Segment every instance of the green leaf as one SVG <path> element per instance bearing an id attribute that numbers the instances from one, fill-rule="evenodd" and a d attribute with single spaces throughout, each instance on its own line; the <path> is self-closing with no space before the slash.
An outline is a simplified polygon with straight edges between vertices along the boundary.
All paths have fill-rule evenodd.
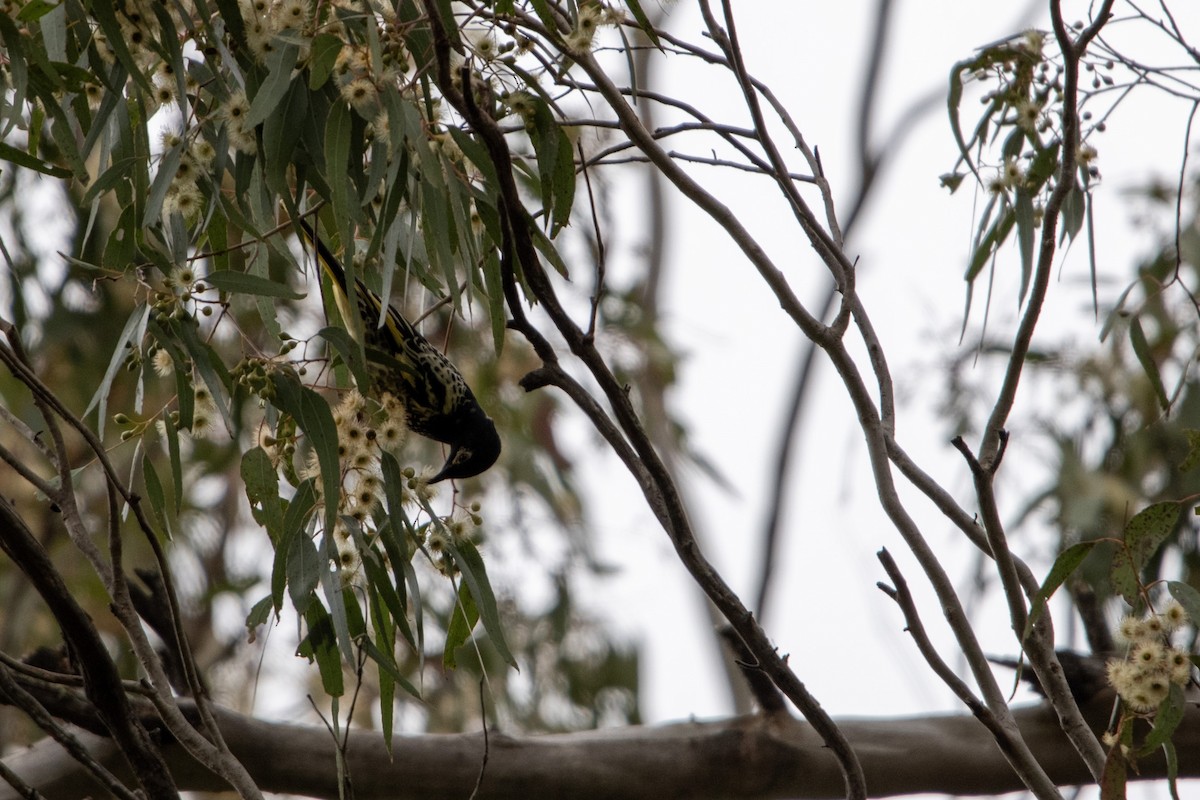
<path id="1" fill-rule="evenodd" d="M 1030 192 L 1036 194 L 1056 172 L 1058 167 L 1058 159 L 1061 143 L 1055 140 L 1050 146 L 1039 149 L 1031 162 L 1025 175 L 1026 183 Z"/>
<path id="2" fill-rule="evenodd" d="M 315 660 L 318 666 L 325 692 L 332 697 L 340 697 L 344 692 L 344 686 L 341 661 L 330 615 L 320 603 L 311 603 L 304 615 L 308 633 L 298 649 L 298 655 Z"/>
<path id="3" fill-rule="evenodd" d="M 1200 624 L 1200 591 L 1188 584 L 1177 581 L 1167 581 L 1167 588 L 1172 597 L 1181 604 L 1193 623 Z"/>
<path id="4" fill-rule="evenodd" d="M 994 222 L 979 241 L 973 253 L 967 272 L 966 278 L 968 282 L 973 281 L 983 267 L 1006 240 L 1016 221 L 1015 211 L 1005 203 L 1001 215 Z"/>
<path id="5" fill-rule="evenodd" d="M 541 188 L 541 197 L 547 217 L 552 220 L 550 236 L 554 236 L 568 221 L 575 189 L 574 178 L 573 150 L 569 139 L 555 117 L 549 104 L 540 100 L 535 100 L 535 110 L 532 129 L 528 132 L 535 151 Z"/>
<path id="6" fill-rule="evenodd" d="M 338 563 L 339 559 L 331 529 L 327 529 L 327 533 L 322 537 L 319 558 L 322 567 L 319 572 L 322 591 L 329 605 L 329 612 L 339 647 L 346 664 L 353 667 L 356 662 L 354 641 L 364 628 L 356 599 L 352 593 L 348 599 L 343 591 L 340 570 L 331 569 L 329 565 Z"/>
<path id="7" fill-rule="evenodd" d="M 380 528 L 380 537 L 392 567 L 392 579 L 388 579 L 385 572 L 383 579 L 377 582 L 381 595 L 390 594 L 394 599 L 386 598 L 389 608 L 395 604 L 400 613 L 393 611 L 392 619 L 414 652 L 419 652 L 417 640 L 407 618 L 407 595 L 405 585 L 408 578 L 408 573 L 412 571 L 411 564 L 399 547 L 403 534 L 396 534 L 397 523 L 395 517 L 390 517 L 386 525 Z M 420 603 L 419 592 L 412 592 L 415 602 Z M 387 589 L 382 588 L 383 583 L 387 583 Z"/>
<path id="8" fill-rule="evenodd" d="M 163 486 L 148 454 L 144 454 L 142 461 L 143 481 L 146 489 L 147 499 L 151 507 L 162 522 L 164 527 L 164 531 L 167 539 L 173 539 L 169 517 L 169 510 L 166 501 Z"/>
<path id="9" fill-rule="evenodd" d="M 405 637 L 419 658 L 424 656 L 423 619 L 423 609 L 419 584 L 409 556 L 412 551 L 407 540 L 411 525 L 405 515 L 403 505 L 403 477 L 399 463 L 391 453 L 384 451 L 381 455 L 384 492 L 389 512 L 387 524 L 380 529 L 380 538 L 383 543 L 396 579 L 394 585 L 398 593 L 403 593 L 406 585 L 411 598 L 416 631 L 415 637 L 405 617 L 397 617 L 396 621 Z"/>
<path id="10" fill-rule="evenodd" d="M 96 434 L 103 439 L 107 413 L 107 402 L 115 376 L 121 369 L 129 352 L 129 346 L 141 339 L 145 333 L 145 328 L 149 315 L 149 307 L 141 302 L 129 317 L 117 341 L 107 369 L 82 416 L 86 417 L 93 408 L 99 407 Z"/>
<path id="11" fill-rule="evenodd" d="M 477 607 L 489 638 L 505 662 L 516 668 L 516 662 L 506 643 L 495 597 L 487 575 L 485 565 L 475 545 L 468 541 L 452 542 L 448 536 L 447 549 L 461 572 L 465 584 L 469 589 Z"/>
<path id="12" fill-rule="evenodd" d="M 547 0 L 531 0 L 531 4 L 538 17 L 541 21 L 548 29 L 553 31 L 558 30 L 559 21 L 554 12 L 551 10 Z"/>
<path id="13" fill-rule="evenodd" d="M 46 14 L 60 7 L 60 3 L 53 3 L 46 0 L 30 0 L 19 9 L 16 18 L 23 22 L 34 22 Z"/>
<path id="14" fill-rule="evenodd" d="M 1015 222 L 1021 262 L 1021 280 L 1019 292 L 1019 304 L 1023 304 L 1032 275 L 1033 269 L 1035 234 L 1035 228 L 1033 196 L 1028 190 L 1018 189 L 1015 194 Z"/>
<path id="15" fill-rule="evenodd" d="M 963 74 L 971 75 L 975 72 L 977 59 L 958 62 L 952 66 L 947 94 L 947 104 L 950 126 L 962 160 L 968 167 L 978 182 L 982 185 L 982 181 L 971 158 L 968 144 L 963 135 L 959 113 L 963 92 Z"/>
<path id="16" fill-rule="evenodd" d="M 337 326 L 329 326 L 318 331 L 317 335 L 326 340 L 336 351 L 341 358 L 343 363 L 349 368 L 359 392 L 365 395 L 370 391 L 371 382 L 362 345 L 345 329 Z M 363 321 L 367 324 L 372 324 L 372 321 Z"/>
<path id="17" fill-rule="evenodd" d="M 276 194 L 282 197 L 290 197 L 288 175 L 294 164 L 297 144 L 303 135 L 306 120 L 309 115 L 309 92 L 302 81 L 297 79 L 291 82 L 280 106 L 264 120 L 262 134 L 264 175 L 267 186 Z"/>
<path id="18" fill-rule="evenodd" d="M 351 112 L 344 103 L 335 103 L 330 108 L 325 127 L 325 158 L 330 194 L 329 198 L 335 220 L 335 228 L 340 235 L 348 230 L 352 210 L 357 204 L 351 201 L 352 182 L 349 176 L 349 163 L 352 134 Z M 349 264 L 351 260 L 346 257 L 343 262 Z"/>
<path id="19" fill-rule="evenodd" d="M 1130 341 L 1136 356 L 1152 386 L 1160 406 L 1164 411 L 1169 410 L 1169 402 L 1162 379 L 1149 344 L 1139 319 L 1136 315 L 1131 321 L 1130 328 Z"/>
<path id="20" fill-rule="evenodd" d="M 395 680 L 386 669 L 382 668 L 378 670 L 381 725 L 385 745 L 390 757 L 394 730 Z M 381 644 L 381 650 L 389 654 L 394 652 L 395 644 L 394 627 L 389 626 L 385 614 L 378 609 L 379 604 L 378 595 L 371 592 L 372 616 L 377 638 Z"/>
<path id="21" fill-rule="evenodd" d="M 561 126 L 557 125 L 558 133 L 558 152 L 555 163 L 555 168 L 551 176 L 551 185 L 553 197 L 553 221 L 550 234 L 553 237 L 569 223 L 571 211 L 573 210 L 576 185 L 576 178 L 574 158 L 575 152 L 574 145 Z"/>
<path id="22" fill-rule="evenodd" d="M 218 270 L 208 274 L 204 280 L 216 288 L 234 295 L 244 294 L 293 300 L 301 300 L 308 296 L 304 293 L 298 293 L 285 284 L 247 273 L 230 270 Z"/>
<path id="23" fill-rule="evenodd" d="M 218 374 L 214 365 L 218 365 L 224 371 L 224 363 L 207 342 L 201 342 L 197 336 L 195 322 L 189 318 L 171 322 L 171 329 L 182 343 L 190 356 L 193 364 L 208 389 L 230 437 L 234 437 L 234 423 L 230 412 L 226 384 Z"/>
<path id="24" fill-rule="evenodd" d="M 321 33 L 314 37 L 311 44 L 309 63 L 309 78 L 308 83 L 309 89 L 315 91 L 325 84 L 333 70 L 344 42 L 341 38 L 329 33 Z"/>
<path id="25" fill-rule="evenodd" d="M 316 500 L 315 483 L 311 478 L 300 483 L 292 500 L 288 503 L 284 518 L 281 537 L 276 546 L 271 579 L 272 601 L 277 612 L 282 609 L 283 599 L 288 580 L 288 561 L 292 546 L 301 539 L 307 539 L 308 522 L 315 509 Z"/>
<path id="26" fill-rule="evenodd" d="M 178 430 L 170 415 L 163 415 L 161 419 L 165 432 L 172 475 L 174 503 L 174 512 L 176 516 L 181 512 L 183 491 L 182 482 L 182 468 L 179 441 Z"/>
<path id="27" fill-rule="evenodd" d="M 1163 747 L 1167 768 L 1168 789 L 1172 800 L 1180 800 L 1177 782 L 1178 774 L 1178 761 L 1176 749 L 1172 741 L 1169 740 L 1163 743 Z"/>
<path id="28" fill-rule="evenodd" d="M 1089 540 L 1072 545 L 1059 554 L 1035 596 L 1022 638 L 1027 638 L 1040 615 L 1045 609 L 1049 599 L 1090 553 L 1098 540 Z"/>
<path id="29" fill-rule="evenodd" d="M 1152 730 L 1147 736 L 1137 754 L 1139 758 L 1148 756 L 1168 741 L 1183 719 L 1186 703 L 1182 687 L 1171 683 L 1168 697 L 1161 703 L 1156 711 Z"/>
<path id="30" fill-rule="evenodd" d="M 0 141 L 0 161 L 5 161 L 54 177 L 62 179 L 69 178 L 73 173 L 69 170 L 49 163 L 7 143 Z"/>
<path id="31" fill-rule="evenodd" d="M 1130 606 L 1137 606 L 1140 596 L 1141 586 L 1137 571 L 1134 569 L 1130 554 L 1126 547 L 1121 547 L 1115 551 L 1109 569 L 1109 579 L 1115 589 Z"/>
<path id="32" fill-rule="evenodd" d="M 1125 527 L 1124 540 L 1133 560 L 1132 568 L 1139 573 L 1165 540 L 1174 532 L 1180 516 L 1181 508 L 1180 503 L 1173 501 L 1163 501 L 1147 507 L 1134 516 Z"/>
<path id="33" fill-rule="evenodd" d="M 1083 189 L 1076 183 L 1071 188 L 1064 200 L 1061 211 L 1062 223 L 1062 232 L 1060 236 L 1060 244 L 1070 238 L 1072 242 L 1082 228 L 1085 215 L 1085 199 Z"/>
<path id="34" fill-rule="evenodd" d="M 246 128 L 252 128 L 262 123 L 269 115 L 276 111 L 293 80 L 292 74 L 296 65 L 299 49 L 297 43 L 278 37 L 272 43 L 277 47 L 269 56 L 267 62 L 268 76 L 259 87 L 252 100 L 244 122 Z"/>
<path id="35" fill-rule="evenodd" d="M 1129 313 L 1124 306 L 1129 294 L 1139 285 L 1141 281 L 1130 284 L 1121 292 L 1108 315 L 1101 329 L 1099 340 L 1103 343 L 1114 326 L 1119 321 L 1125 318 Z"/>
<path id="36" fill-rule="evenodd" d="M 483 266 L 484 281 L 487 288 L 487 296 L 489 316 L 493 341 L 497 361 L 502 353 L 507 329 L 505 308 L 504 307 L 503 278 L 500 258 L 496 252 L 488 252 L 485 256 Z"/>
<path id="37" fill-rule="evenodd" d="M 953 194 L 960 186 L 965 177 L 965 173 L 953 172 L 942 174 L 939 178 L 939 182 L 942 187 L 948 189 Z"/>
<path id="38" fill-rule="evenodd" d="M 337 499 L 341 491 L 338 451 L 338 434 L 328 403 L 311 389 L 302 385 L 292 373 L 276 373 L 272 379 L 276 392 L 274 404 L 293 417 L 317 456 L 322 482 L 322 494 L 325 499 L 324 530 L 331 536 L 335 526 Z"/>
<path id="39" fill-rule="evenodd" d="M 363 636 L 358 639 L 364 651 L 380 668 L 380 677 L 387 676 L 393 682 L 399 684 L 410 694 L 414 697 L 420 698 L 419 690 L 400 673 L 399 669 L 390 653 L 381 649 L 369 638 Z M 347 601 L 353 597 L 352 593 L 347 593 Z"/>
<path id="40" fill-rule="evenodd" d="M 443 667 L 449 670 L 457 669 L 456 651 L 468 640 L 473 629 L 479 618 L 479 613 L 471 593 L 465 583 L 460 584 L 456 602 L 448 628 L 443 653 Z"/>
<path id="41" fill-rule="evenodd" d="M 1123 750 L 1123 746 L 1129 746 L 1125 741 L 1113 746 L 1109 749 L 1102 773 L 1100 784 L 1101 800 L 1125 800 L 1126 794 L 1128 765 Z M 1125 726 L 1126 731 L 1130 730 L 1130 726 Z"/>
<path id="42" fill-rule="evenodd" d="M 370 588 L 380 599 L 393 620 L 399 621 L 405 619 L 407 614 L 403 599 L 398 592 L 376 551 L 368 545 L 365 549 L 360 543 L 361 562 Z"/>
<path id="43" fill-rule="evenodd" d="M 640 29 L 655 46 L 661 49 L 661 44 L 654 28 L 638 0 L 626 0 L 626 4 L 632 14 Z"/>
<path id="44" fill-rule="evenodd" d="M 147 75 L 129 49 L 125 40 L 125 36 L 116 17 L 115 11 L 117 3 L 90 3 L 88 7 L 117 58 L 132 79 L 146 95 L 152 95 L 154 90 Z"/>
<path id="45" fill-rule="evenodd" d="M 306 614 L 309 608 L 321 605 L 315 601 L 315 590 L 321 579 L 322 561 L 314 544 L 308 536 L 300 536 L 293 541 L 287 552 L 286 569 L 287 589 L 293 605 L 299 613 Z"/>
<path id="46" fill-rule="evenodd" d="M 241 475 L 252 510 L 261 513 L 260 523 L 265 526 L 273 542 L 279 543 L 283 535 L 283 509 L 278 493 L 278 473 L 270 457 L 262 447 L 255 447 L 245 453 L 241 462 Z"/>
<path id="47" fill-rule="evenodd" d="M 182 157 L 184 142 L 180 142 L 163 153 L 159 163 L 159 167 L 151 184 L 150 190 L 146 199 L 141 223 L 143 227 L 152 227 L 160 220 L 164 201 L 173 181 Z"/>
<path id="48" fill-rule="evenodd" d="M 247 615 L 245 623 L 249 643 L 254 643 L 257 637 L 256 631 L 259 626 L 269 622 L 272 611 L 272 597 L 268 595 L 256 602 Z"/>

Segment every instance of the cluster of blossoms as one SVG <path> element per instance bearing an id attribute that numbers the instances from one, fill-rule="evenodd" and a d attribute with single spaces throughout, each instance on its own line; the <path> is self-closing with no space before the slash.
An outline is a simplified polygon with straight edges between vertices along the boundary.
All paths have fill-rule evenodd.
<path id="1" fill-rule="evenodd" d="M 179 160 L 163 201 L 162 212 L 165 217 L 178 212 L 188 224 L 193 224 L 199 220 L 204 207 L 204 197 L 197 183 L 200 176 L 209 174 L 217 152 L 212 144 L 198 135 L 191 138 L 184 148 L 181 136 L 175 132 L 167 131 L 162 138 L 164 150 L 182 147 Z"/>
<path id="2" fill-rule="evenodd" d="M 1036 156 L 1047 147 L 1045 135 L 1053 142 L 1059 121 L 1055 107 L 1061 104 L 1063 87 L 1063 66 L 1054 64 L 1044 53 L 1046 34 L 1031 29 L 1021 37 L 996 46 L 981 57 L 981 65 L 974 74 L 979 81 L 996 80 L 998 87 L 982 95 L 981 103 L 1000 113 L 1002 123 L 1014 125 L 1033 146 L 1031 152 L 1020 154 L 1006 146 L 1006 159 L 988 182 L 988 189 L 995 194 L 1021 188 L 1040 189 L 1046 176 L 1029 174 Z M 1111 60 L 1100 64 L 1085 62 L 1086 69 L 1097 74 L 1092 87 L 1113 86 L 1113 79 L 1104 72 L 1115 67 Z M 1093 146 L 1081 141 L 1077 161 L 1094 176 L 1098 175 L 1094 162 L 1097 152 Z M 1097 131 L 1104 131 L 1104 124 L 1102 120 L 1092 127 Z M 1090 111 L 1082 115 L 1084 123 L 1092 119 Z"/>
<path id="3" fill-rule="evenodd" d="M 1172 646 L 1170 642 L 1170 635 L 1188 622 L 1188 614 L 1178 602 L 1173 601 L 1160 613 L 1151 613 L 1143 617 L 1127 616 L 1122 620 L 1119 630 L 1121 637 L 1129 644 L 1126 658 L 1110 660 L 1107 666 L 1108 679 L 1123 701 L 1135 712 L 1144 713 L 1154 711 L 1169 695 L 1171 685 L 1185 686 L 1191 679 L 1193 665 L 1187 653 Z"/>
<path id="4" fill-rule="evenodd" d="M 384 491 L 381 474 L 380 460 L 382 452 L 397 452 L 407 440 L 408 430 L 404 408 L 398 399 L 386 392 L 378 403 L 368 400 L 356 391 L 350 391 L 332 413 L 337 431 L 341 491 L 336 501 L 338 521 L 333 532 L 342 580 L 350 584 L 362 579 L 362 547 L 370 547 L 375 512 L 380 509 Z M 456 569 L 446 547 L 448 542 L 469 539 L 482 521 L 477 504 L 468 512 L 437 520 L 428 526 L 424 542 L 438 570 L 451 575 Z M 405 468 L 402 472 L 403 478 L 401 501 L 405 504 L 426 504 L 434 497 L 434 490 L 427 482 L 432 473 Z M 321 471 L 315 455 L 311 453 L 305 471 L 305 477 L 317 477 Z M 382 552 L 376 551 L 375 556 L 387 560 Z M 315 486 L 320 492 L 321 482 L 316 480 Z"/>
<path id="5" fill-rule="evenodd" d="M 301 63 L 306 62 L 310 54 L 313 14 L 312 0 L 242 0 L 239 4 L 245 29 L 247 44 L 255 59 L 264 64 L 276 47 L 276 37 L 287 37 L 300 47 L 299 59 Z"/>
<path id="6" fill-rule="evenodd" d="M 340 476 L 340 495 L 336 500 L 338 520 L 333 533 L 338 552 L 339 565 L 343 580 L 350 582 L 360 577 L 362 557 L 348 518 L 359 532 L 364 532 L 381 503 L 383 494 L 380 461 L 382 451 L 395 452 L 407 439 L 408 427 L 402 403 L 387 393 L 377 407 L 370 407 L 366 398 L 356 391 L 350 391 L 334 410 L 333 416 L 337 432 Z M 320 467 L 315 453 L 310 453 L 305 472 L 307 478 L 320 476 Z M 319 492 L 323 487 L 318 479 L 314 485 Z"/>

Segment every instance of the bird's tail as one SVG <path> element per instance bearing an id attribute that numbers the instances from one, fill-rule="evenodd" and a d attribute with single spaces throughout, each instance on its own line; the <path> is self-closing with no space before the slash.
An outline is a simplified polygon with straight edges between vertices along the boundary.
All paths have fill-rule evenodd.
<path id="1" fill-rule="evenodd" d="M 394 307 L 386 303 L 359 278 L 355 279 L 355 290 L 359 316 L 363 325 L 387 329 L 393 344 L 391 351 L 398 349 L 420 337 L 419 332 Z M 348 276 L 340 262 L 327 247 L 310 224 L 302 217 L 298 221 L 308 243 L 314 250 L 323 270 L 330 280 L 336 294 L 335 300 L 344 322 L 349 328 L 354 325 L 355 316 L 350 307 Z M 367 336 L 364 341 L 375 337 Z M 359 332 L 351 330 L 356 336 Z"/>

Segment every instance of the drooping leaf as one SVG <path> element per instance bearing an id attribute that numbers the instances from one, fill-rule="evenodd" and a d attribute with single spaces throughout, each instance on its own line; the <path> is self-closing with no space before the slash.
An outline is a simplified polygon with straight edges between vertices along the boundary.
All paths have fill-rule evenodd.
<path id="1" fill-rule="evenodd" d="M 328 610 L 339 648 L 347 665 L 352 666 L 356 663 L 354 642 L 363 627 L 356 599 L 352 594 L 348 599 L 343 590 L 343 583 L 340 570 L 330 569 L 331 564 L 338 563 L 339 556 L 331 529 L 327 529 L 326 534 L 322 537 L 319 558 L 320 563 L 319 576 L 323 594 L 329 606 Z"/>
<path id="2" fill-rule="evenodd" d="M 289 559 L 292 546 L 301 539 L 308 539 L 307 533 L 308 523 L 315 509 L 317 499 L 314 480 L 310 478 L 300 483 L 285 511 L 281 536 L 277 544 L 272 568 L 271 585 L 272 600 L 277 611 L 282 609 L 283 598 L 289 577 Z"/>
<path id="3" fill-rule="evenodd" d="M 269 621 L 273 608 L 272 599 L 269 595 L 262 598 L 254 604 L 248 613 L 245 623 L 249 643 L 254 643 L 257 637 L 257 628 Z"/>
<path id="4" fill-rule="evenodd" d="M 217 270 L 206 275 L 204 280 L 218 289 L 235 295 L 244 294 L 293 300 L 303 300 L 307 294 L 297 292 L 285 284 L 252 274 L 230 270 Z"/>
<path id="5" fill-rule="evenodd" d="M 38 157 L 0 140 L 0 161 L 8 162 L 54 177 L 62 179 L 71 177 L 72 172 L 62 167 L 49 163 Z"/>
<path id="6" fill-rule="evenodd" d="M 1043 613 L 1050 598 L 1083 561 L 1099 541 L 1089 540 L 1072 545 L 1059 554 L 1035 596 L 1023 635 L 1023 639 L 1028 636 L 1041 613 Z"/>
<path id="7" fill-rule="evenodd" d="M 89 414 L 93 408 L 99 407 L 97 426 L 97 435 L 103 439 L 107 413 L 107 402 L 114 378 L 125 362 L 130 346 L 142 338 L 149 315 L 149 306 L 140 302 L 128 319 L 117 341 L 108 367 L 83 415 Z"/>
<path id="8" fill-rule="evenodd" d="M 1101 800 L 1125 800 L 1126 795 L 1128 763 L 1122 747 L 1122 743 L 1117 743 L 1109 749 L 1102 773 L 1100 784 Z"/>
<path id="9" fill-rule="evenodd" d="M 360 393 L 367 394 L 370 390 L 371 382 L 362 345 L 350 335 L 346 329 L 335 326 L 329 326 L 317 332 L 318 336 L 326 340 L 334 349 L 348 368 Z M 365 323 L 372 324 L 369 320 Z"/>
<path id="10" fill-rule="evenodd" d="M 322 560 L 315 545 L 308 536 L 298 536 L 291 544 L 287 551 L 286 566 L 286 576 L 288 593 L 293 605 L 303 615 L 310 607 L 321 604 L 316 601 L 315 590 L 321 579 L 323 568 Z"/>
<path id="11" fill-rule="evenodd" d="M 1181 508 L 1176 501 L 1163 501 L 1147 507 L 1134 516 L 1125 527 L 1124 539 L 1133 559 L 1133 568 L 1139 573 L 1161 545 L 1174 531 L 1179 519 Z"/>
<path id="12" fill-rule="evenodd" d="M 1120 547 L 1114 553 L 1109 569 L 1109 579 L 1117 593 L 1121 595 L 1130 606 L 1137 606 L 1140 598 L 1141 586 L 1138 574 L 1134 567 L 1129 550 L 1125 547 Z"/>
<path id="13" fill-rule="evenodd" d="M 316 90 L 325 84 L 332 72 L 339 54 L 343 45 L 343 40 L 339 37 L 329 33 L 320 33 L 313 38 L 310 49 L 308 86 L 310 90 Z"/>
<path id="14" fill-rule="evenodd" d="M 1007 239 L 1016 221 L 1016 214 L 1012 207 L 1005 203 L 999 216 L 981 237 L 973 252 L 967 271 L 966 278 L 970 283 L 974 279 Z"/>
<path id="15" fill-rule="evenodd" d="M 1167 588 L 1173 598 L 1181 604 L 1191 620 L 1195 623 L 1200 623 L 1200 591 L 1188 584 L 1177 581 L 1167 581 Z"/>
<path id="16" fill-rule="evenodd" d="M 1073 240 L 1082 228 L 1085 214 L 1085 199 L 1083 189 L 1076 183 L 1071 188 L 1064 200 L 1061 211 L 1062 227 L 1060 238 L 1060 245 L 1068 239 Z"/>
<path id="17" fill-rule="evenodd" d="M 179 341 L 184 344 L 194 366 L 206 387 L 230 437 L 234 437 L 234 423 L 231 415 L 227 388 L 231 382 L 223 361 L 208 343 L 199 339 L 195 321 L 189 318 L 178 320 L 172 320 L 169 325 Z"/>
<path id="18" fill-rule="evenodd" d="M 626 4 L 638 25 L 640 29 L 655 46 L 661 48 L 661 44 L 653 26 L 638 0 L 625 0 Z"/>
<path id="19" fill-rule="evenodd" d="M 275 373 L 272 382 L 275 389 L 275 405 L 295 419 L 306 440 L 316 454 L 321 474 L 322 495 L 325 499 L 324 530 L 331 535 L 335 527 L 337 498 L 340 494 L 340 467 L 338 455 L 338 432 L 328 403 L 311 389 L 305 386 L 290 372 Z"/>
<path id="20" fill-rule="evenodd" d="M 1130 322 L 1130 341 L 1136 356 L 1153 388 L 1160 406 L 1164 411 L 1169 410 L 1170 405 L 1160 373 L 1139 318 L 1135 315 Z"/>
<path id="21" fill-rule="evenodd" d="M 1168 697 L 1159 706 L 1155 714 L 1152 730 L 1147 735 L 1138 753 L 1139 757 L 1149 756 L 1160 747 L 1169 741 L 1183 719 L 1186 705 L 1183 688 L 1173 682 L 1170 686 Z"/>
<path id="22" fill-rule="evenodd" d="M 504 661 L 515 668 L 516 662 L 506 643 L 495 597 L 482 558 L 474 545 L 468 541 L 447 541 L 447 550 L 452 556 L 462 575 L 464 583 L 470 590 L 489 638 Z"/>
<path id="23" fill-rule="evenodd" d="M 183 492 L 183 471 L 180 451 L 178 430 L 170 415 L 164 415 L 161 419 L 167 445 L 172 477 L 174 504 L 174 512 L 177 516 L 181 512 Z"/>
<path id="24" fill-rule="evenodd" d="M 325 692 L 331 697 L 340 697 L 344 692 L 344 683 L 342 671 L 342 663 L 330 615 L 320 603 L 311 603 L 304 614 L 308 634 L 302 642 L 298 650 L 299 655 L 315 660 L 318 666 Z"/>
<path id="25" fill-rule="evenodd" d="M 1014 210 L 1018 244 L 1021 262 L 1021 278 L 1019 294 L 1019 304 L 1023 305 L 1033 272 L 1034 250 L 1035 237 L 1036 233 L 1033 197 L 1031 193 L 1024 189 L 1018 189 L 1015 194 Z"/>
<path id="26" fill-rule="evenodd" d="M 293 80 L 293 74 L 299 52 L 298 43 L 280 38 L 275 39 L 275 47 L 268 57 L 267 61 L 268 75 L 256 92 L 247 111 L 244 124 L 248 128 L 255 127 L 265 121 L 267 116 L 277 111 Z"/>
<path id="27" fill-rule="evenodd" d="M 457 599 L 448 628 L 443 653 L 443 667 L 449 670 L 457 669 L 456 651 L 468 640 L 473 629 L 479 618 L 479 613 L 472 595 L 465 583 L 459 585 Z"/>
<path id="28" fill-rule="evenodd" d="M 255 447 L 244 453 L 241 464 L 241 475 L 252 510 L 261 513 L 260 521 L 267 529 L 272 541 L 278 544 L 281 540 L 283 533 L 283 510 L 278 491 L 278 474 L 275 466 L 270 457 L 262 447 Z"/>
<path id="29" fill-rule="evenodd" d="M 335 228 L 339 234 L 347 232 L 352 214 L 352 208 L 358 205 L 351 200 L 353 186 L 349 173 L 349 165 L 352 135 L 352 125 L 351 112 L 344 104 L 336 103 L 330 107 L 325 126 L 325 157 L 330 195 L 329 199 L 335 221 Z M 348 268 L 352 268 L 351 258 L 344 258 Z"/>
<path id="30" fill-rule="evenodd" d="M 146 489 L 146 498 L 158 519 L 162 522 L 166 538 L 173 538 L 170 521 L 170 515 L 162 483 L 152 462 L 148 455 L 144 453 L 142 460 L 143 481 Z"/>

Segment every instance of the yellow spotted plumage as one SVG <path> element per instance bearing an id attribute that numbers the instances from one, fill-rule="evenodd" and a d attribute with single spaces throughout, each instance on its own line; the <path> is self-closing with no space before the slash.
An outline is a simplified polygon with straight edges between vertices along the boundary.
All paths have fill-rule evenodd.
<path id="1" fill-rule="evenodd" d="M 496 461 L 502 445 L 493 422 L 482 410 L 469 386 L 456 367 L 400 314 L 358 279 L 354 291 L 363 328 L 361 340 L 367 355 L 376 392 L 389 392 L 401 399 L 406 411 L 410 429 L 420 435 L 449 445 L 451 449 L 445 465 L 430 481 L 471 477 L 485 471 Z M 307 222 L 301 219 L 300 224 L 327 276 L 345 324 L 352 325 L 354 319 L 348 304 L 348 279 L 344 269 Z"/>

